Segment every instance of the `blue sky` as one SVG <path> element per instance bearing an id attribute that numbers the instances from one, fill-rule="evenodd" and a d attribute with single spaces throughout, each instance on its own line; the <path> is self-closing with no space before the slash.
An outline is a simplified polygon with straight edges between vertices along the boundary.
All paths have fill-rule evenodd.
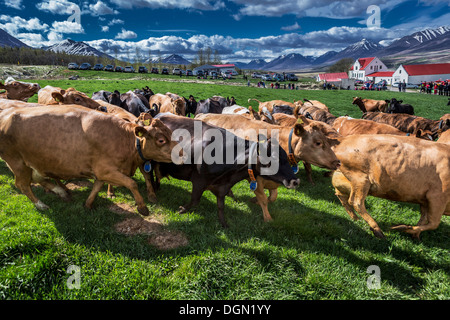
<path id="1" fill-rule="evenodd" d="M 176 53 L 191 59 L 200 48 L 211 47 L 218 50 L 225 61 L 247 61 L 260 58 L 268 60 L 283 54 L 295 52 L 305 55 L 319 55 L 331 50 L 339 50 L 364 38 L 384 43 L 419 30 L 450 24 L 450 0 L 345 0 L 341 1 L 319 0 L 113 0 L 1 0 L 3 4 L 0 14 L 0 27 L 29 45 L 37 47 L 50 45 L 68 38 L 78 41 L 84 41 L 93 46 L 112 55 L 116 53 L 122 57 L 135 54 L 137 48 L 147 56 L 149 51 L 153 57 Z M 366 21 L 374 12 L 367 9 L 375 4 L 379 9 L 380 25 L 368 26 Z M 67 20 L 75 12 L 75 19 Z"/>

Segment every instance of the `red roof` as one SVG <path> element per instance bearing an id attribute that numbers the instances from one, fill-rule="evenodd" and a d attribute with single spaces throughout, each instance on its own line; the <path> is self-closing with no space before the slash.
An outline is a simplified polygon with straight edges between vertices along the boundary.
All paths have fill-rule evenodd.
<path id="1" fill-rule="evenodd" d="M 386 72 L 376 72 L 369 75 L 367 76 L 372 77 L 392 77 L 392 76 L 394 73 L 394 71 L 388 71 Z"/>
<path id="2" fill-rule="evenodd" d="M 446 74 L 450 74 L 450 63 L 441 63 L 439 64 L 431 64 L 409 65 L 403 65 L 404 68 L 408 74 L 408 75 L 412 76 L 421 75 L 429 75 Z"/>
<path id="3" fill-rule="evenodd" d="M 335 81 L 339 81 L 342 79 L 348 79 L 348 74 L 345 72 L 341 72 L 339 73 L 330 73 L 320 74 L 318 75 L 320 80 L 325 80 L 331 82 Z"/>
<path id="4" fill-rule="evenodd" d="M 357 60 L 359 61 L 361 68 L 360 66 L 360 70 L 364 70 L 367 65 L 375 59 L 375 57 L 369 57 L 367 58 L 361 58 Z"/>
<path id="5" fill-rule="evenodd" d="M 213 67 L 221 68 L 230 67 L 235 67 L 235 65 L 233 64 L 224 64 L 220 65 L 213 65 Z"/>

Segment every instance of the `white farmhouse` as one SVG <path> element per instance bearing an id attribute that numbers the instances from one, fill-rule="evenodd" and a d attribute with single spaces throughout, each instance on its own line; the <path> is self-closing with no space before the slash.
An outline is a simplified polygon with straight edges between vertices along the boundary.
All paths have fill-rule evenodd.
<path id="1" fill-rule="evenodd" d="M 392 77 L 394 83 L 398 82 L 402 82 L 414 84 L 420 84 L 421 82 L 425 82 L 450 79 L 450 63 L 441 63 L 439 64 L 429 64 L 407 65 L 400 65 L 394 73 Z"/>
<path id="2" fill-rule="evenodd" d="M 373 73 L 377 72 L 381 72 L 388 71 L 388 69 L 384 63 L 380 59 L 376 57 L 369 57 L 365 58 L 360 58 L 355 61 L 349 72 L 349 78 L 364 81 L 368 80 L 367 76 Z"/>

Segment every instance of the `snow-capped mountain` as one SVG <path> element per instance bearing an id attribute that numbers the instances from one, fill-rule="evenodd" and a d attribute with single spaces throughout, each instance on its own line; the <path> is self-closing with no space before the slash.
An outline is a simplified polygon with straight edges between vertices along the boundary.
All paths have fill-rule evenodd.
<path id="1" fill-rule="evenodd" d="M 374 42 L 367 39 L 362 39 L 362 40 L 350 45 L 341 51 L 334 55 L 329 59 L 323 62 L 329 65 L 340 60 L 344 58 L 353 58 L 355 59 L 363 57 L 369 57 L 377 55 L 377 52 L 383 48 L 380 44 Z M 315 63 L 318 64 L 320 63 Z"/>
<path id="2" fill-rule="evenodd" d="M 18 39 L 12 36 L 8 33 L 2 29 L 0 29 L 0 47 L 29 47 Z"/>
<path id="3" fill-rule="evenodd" d="M 261 68 L 266 70 L 281 71 L 298 70 L 306 67 L 310 67 L 312 65 L 313 57 L 306 57 L 298 53 L 291 53 L 286 55 L 282 55 L 266 64 Z"/>
<path id="4" fill-rule="evenodd" d="M 161 62 L 167 64 L 184 65 L 188 65 L 192 63 L 181 56 L 176 54 L 172 54 L 163 58 L 162 58 Z M 152 60 L 152 63 L 159 63 L 158 58 Z M 148 63 L 148 60 L 145 62 Z"/>
<path id="5" fill-rule="evenodd" d="M 105 57 L 110 59 L 114 59 L 114 58 L 94 48 L 83 42 L 79 42 L 69 39 L 68 39 L 61 42 L 51 46 L 47 47 L 42 47 L 42 49 L 55 52 L 64 52 L 68 54 L 77 55 L 88 56 L 92 56 Z"/>

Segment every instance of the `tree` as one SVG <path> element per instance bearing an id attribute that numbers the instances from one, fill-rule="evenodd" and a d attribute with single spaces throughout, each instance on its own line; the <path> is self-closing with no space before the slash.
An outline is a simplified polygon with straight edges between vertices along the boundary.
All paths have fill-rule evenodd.
<path id="1" fill-rule="evenodd" d="M 354 63 L 354 59 L 350 58 L 343 58 L 335 63 L 335 64 L 331 66 L 330 65 L 329 72 L 333 73 L 342 72 L 348 72 L 350 68 L 353 64 Z"/>
<path id="2" fill-rule="evenodd" d="M 212 51 L 211 47 L 209 47 L 205 50 L 204 55 L 204 56 L 206 63 L 207 64 L 211 64 L 212 62 Z"/>
<path id="3" fill-rule="evenodd" d="M 204 65 L 205 63 L 205 56 L 202 48 L 198 50 L 198 64 L 200 65 Z"/>
<path id="4" fill-rule="evenodd" d="M 220 55 L 217 49 L 215 51 L 214 49 L 214 54 L 213 63 L 217 65 L 218 64 L 222 64 L 221 56 Z"/>

